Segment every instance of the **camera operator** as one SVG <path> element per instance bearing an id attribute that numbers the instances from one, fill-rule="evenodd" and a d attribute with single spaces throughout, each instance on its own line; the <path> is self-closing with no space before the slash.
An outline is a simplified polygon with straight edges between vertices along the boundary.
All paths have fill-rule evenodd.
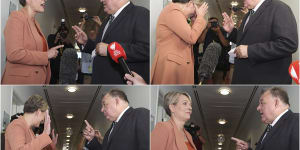
<path id="1" fill-rule="evenodd" d="M 201 135 L 201 131 L 199 126 L 194 124 L 195 123 L 190 123 L 190 125 L 186 126 L 185 127 L 185 128 L 191 135 L 196 148 L 198 149 L 196 150 L 202 150 L 202 145 L 205 144 L 206 141 L 205 140 Z"/>
<path id="2" fill-rule="evenodd" d="M 51 77 L 50 84 L 57 84 L 59 80 L 60 64 L 61 57 L 63 53 L 63 51 L 67 48 L 74 48 L 74 46 L 72 44 L 67 38 L 69 31 L 65 24 L 65 22 L 63 18 L 60 26 L 55 34 L 51 34 L 49 35 L 47 40 L 48 42 L 48 47 L 50 48 L 54 47 L 58 45 L 64 45 L 64 47 L 58 50 L 59 52 L 56 58 L 50 60 L 51 70 Z"/>
<path id="3" fill-rule="evenodd" d="M 203 48 L 203 54 L 204 54 L 207 47 L 210 43 L 215 42 L 219 43 L 222 47 L 222 51 L 220 56 L 218 62 L 216 69 L 213 75 L 213 83 L 216 84 L 223 84 L 226 76 L 226 74 L 229 69 L 229 58 L 228 51 L 230 50 L 230 46 L 229 41 L 224 37 L 226 37 L 226 33 L 224 29 L 219 25 L 218 20 L 217 18 L 213 17 L 210 18 L 206 28 L 203 32 L 199 39 L 200 43 L 204 43 Z"/>

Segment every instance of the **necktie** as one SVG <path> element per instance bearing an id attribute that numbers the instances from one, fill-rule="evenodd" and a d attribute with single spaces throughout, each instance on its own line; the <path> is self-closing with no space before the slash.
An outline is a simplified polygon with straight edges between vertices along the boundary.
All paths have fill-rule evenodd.
<path id="1" fill-rule="evenodd" d="M 110 139 L 110 137 L 114 127 L 116 123 L 114 120 L 112 123 L 110 132 L 108 138 L 108 142 Z"/>
<path id="2" fill-rule="evenodd" d="M 104 36 L 106 32 L 106 31 L 113 21 L 115 17 L 113 15 L 109 15 L 111 16 L 108 18 L 110 18 L 103 31 L 102 37 L 101 40 L 102 41 Z"/>
<path id="3" fill-rule="evenodd" d="M 269 132 L 271 131 L 272 127 L 270 124 L 268 124 L 266 130 L 264 137 L 263 136 L 262 143 L 263 141 Z"/>
<path id="4" fill-rule="evenodd" d="M 249 21 L 251 16 L 255 13 L 255 11 L 251 9 L 249 12 L 249 14 L 244 26 L 243 31 L 244 32 L 246 26 Z"/>

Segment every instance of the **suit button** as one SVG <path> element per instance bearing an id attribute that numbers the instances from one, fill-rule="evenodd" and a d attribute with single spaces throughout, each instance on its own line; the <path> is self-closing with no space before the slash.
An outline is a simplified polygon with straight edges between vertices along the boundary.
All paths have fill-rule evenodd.
<path id="1" fill-rule="evenodd" d="M 38 71 L 35 71 L 36 74 L 38 74 Z"/>

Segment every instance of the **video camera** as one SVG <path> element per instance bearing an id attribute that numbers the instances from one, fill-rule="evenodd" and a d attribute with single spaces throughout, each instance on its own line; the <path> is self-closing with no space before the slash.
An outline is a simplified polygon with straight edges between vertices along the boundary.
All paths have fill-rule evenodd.
<path id="1" fill-rule="evenodd" d="M 61 21 L 61 25 L 58 30 L 59 35 L 64 39 L 66 38 L 68 34 L 68 30 L 65 24 L 65 19 L 62 19 Z"/>
<path id="2" fill-rule="evenodd" d="M 85 14 L 84 12 L 81 18 L 84 18 L 86 21 L 93 18 L 94 17 L 87 15 L 89 14 L 85 12 Z"/>
<path id="3" fill-rule="evenodd" d="M 214 28 L 218 27 L 219 25 L 220 24 L 216 21 L 212 21 L 214 22 L 209 22 L 211 23 L 211 27 Z"/>
<path id="4" fill-rule="evenodd" d="M 199 126 L 194 124 L 195 123 L 191 122 L 190 125 L 185 125 L 184 128 L 192 135 L 197 135 L 197 131 L 201 129 L 200 128 Z"/>

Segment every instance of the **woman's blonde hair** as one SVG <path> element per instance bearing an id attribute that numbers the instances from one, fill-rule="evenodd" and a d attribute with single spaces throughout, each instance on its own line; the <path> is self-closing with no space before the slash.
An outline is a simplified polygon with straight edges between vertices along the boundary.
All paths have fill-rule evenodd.
<path id="1" fill-rule="evenodd" d="M 43 112 L 45 112 L 49 107 L 46 101 L 42 96 L 38 95 L 34 95 L 30 96 L 28 100 L 25 102 L 24 107 L 24 113 L 33 113 L 39 109 Z"/>
<path id="2" fill-rule="evenodd" d="M 171 91 L 173 92 L 168 92 L 164 97 L 164 108 L 166 112 L 170 117 L 171 115 L 171 111 L 169 107 L 169 105 L 174 104 L 175 106 L 178 102 L 179 95 L 180 97 L 181 95 L 185 96 L 191 101 L 192 101 L 190 96 L 187 92 L 183 92 Z"/>

